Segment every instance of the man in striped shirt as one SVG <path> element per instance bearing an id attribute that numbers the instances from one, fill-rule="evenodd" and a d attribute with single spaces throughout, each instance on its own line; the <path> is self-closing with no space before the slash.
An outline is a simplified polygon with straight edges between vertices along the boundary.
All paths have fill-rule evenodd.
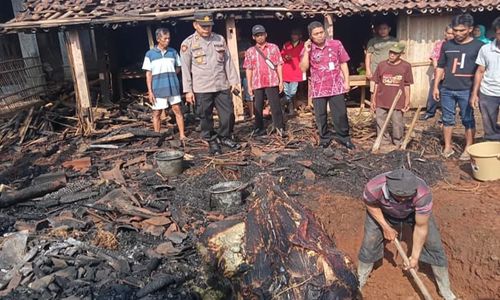
<path id="1" fill-rule="evenodd" d="M 171 106 L 174 113 L 179 130 L 179 135 L 181 140 L 185 139 L 183 114 L 181 108 L 180 84 L 177 75 L 180 71 L 181 64 L 179 54 L 175 49 L 168 47 L 170 40 L 170 33 L 168 29 L 164 28 L 160 28 L 155 31 L 158 45 L 150 50 L 146 53 L 142 69 L 146 71 L 146 80 L 148 91 L 148 97 L 153 107 L 153 127 L 156 132 L 160 132 L 161 126 L 161 111 Z"/>
<path id="2" fill-rule="evenodd" d="M 363 242 L 359 253 L 358 276 L 361 289 L 366 283 L 375 262 L 383 258 L 383 239 L 390 241 L 396 240 L 398 233 L 395 228 L 402 230 L 403 225 L 413 226 L 413 235 L 411 255 L 407 269 L 418 267 L 418 260 L 431 265 L 441 295 L 447 300 L 457 299 L 451 290 L 446 258 L 439 233 L 432 214 L 432 197 L 430 188 L 423 179 L 415 176 L 410 170 L 400 169 L 391 172 L 383 173 L 370 180 L 366 185 L 363 195 L 367 210 L 365 221 Z"/>

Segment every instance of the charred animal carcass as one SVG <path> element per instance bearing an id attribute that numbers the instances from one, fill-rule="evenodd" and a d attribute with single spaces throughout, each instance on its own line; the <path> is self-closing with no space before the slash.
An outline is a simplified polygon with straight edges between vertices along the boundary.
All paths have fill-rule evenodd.
<path id="1" fill-rule="evenodd" d="M 322 226 L 315 218 L 313 214 L 296 200 L 287 196 L 275 183 L 275 179 L 271 175 L 260 174 L 255 181 L 253 199 L 244 218 L 230 218 L 210 225 L 202 236 L 200 248 L 205 258 L 219 274 L 230 280 L 235 298 L 256 299 L 356 299 L 358 294 L 358 282 L 351 260 L 336 248 L 334 241 L 326 234 Z"/>

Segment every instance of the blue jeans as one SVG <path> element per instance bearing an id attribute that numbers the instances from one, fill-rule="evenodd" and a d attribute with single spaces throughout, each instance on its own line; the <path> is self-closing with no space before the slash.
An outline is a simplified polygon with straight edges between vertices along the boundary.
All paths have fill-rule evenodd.
<path id="1" fill-rule="evenodd" d="M 455 126 L 455 119 L 456 107 L 458 104 L 460 111 L 460 115 L 463 126 L 467 129 L 475 129 L 475 122 L 474 118 L 473 109 L 470 105 L 469 101 L 471 92 L 470 90 L 450 90 L 443 87 L 440 91 L 441 104 L 442 108 L 442 121 L 444 126 L 451 127 Z"/>
<path id="2" fill-rule="evenodd" d="M 497 122 L 499 113 L 500 105 L 500 96 L 490 96 L 480 93 L 479 100 L 479 105 L 482 117 L 483 126 L 484 132 L 484 138 L 487 140 L 500 141 L 500 126 Z"/>
<path id="3" fill-rule="evenodd" d="M 287 101 L 290 102 L 296 94 L 297 93 L 298 83 L 299 82 L 285 82 L 284 85 L 284 90 L 285 96 Z"/>
<path id="4" fill-rule="evenodd" d="M 426 114 L 431 116 L 435 116 L 439 103 L 438 101 L 434 100 L 433 95 L 433 89 L 435 81 L 433 78 L 430 83 L 430 85 L 427 102 L 426 113 Z M 439 84 L 439 89 L 441 89 L 441 84 Z"/>
<path id="5" fill-rule="evenodd" d="M 364 236 L 361 248 L 359 252 L 358 259 L 365 263 L 374 263 L 383 258 L 384 246 L 383 244 L 384 240 L 382 229 L 375 219 L 367 212 L 365 217 Z M 433 216 L 431 215 L 428 222 L 428 233 L 420 256 L 419 261 L 437 266 L 446 267 L 448 263 L 443 247 L 438 229 Z M 393 228 L 397 230 L 405 226 L 414 226 L 414 213 L 405 219 L 393 219 L 384 214 L 384 217 Z"/>

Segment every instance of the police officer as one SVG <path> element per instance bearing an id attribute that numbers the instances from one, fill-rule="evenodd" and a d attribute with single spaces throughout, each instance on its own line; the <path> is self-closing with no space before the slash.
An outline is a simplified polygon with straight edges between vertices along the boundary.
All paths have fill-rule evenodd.
<path id="1" fill-rule="evenodd" d="M 231 90 L 238 92 L 236 86 L 240 83 L 239 75 L 231 59 L 225 39 L 220 35 L 212 32 L 213 20 L 212 14 L 207 12 L 195 12 L 193 26 L 196 32 L 184 40 L 181 46 L 181 57 L 183 88 L 186 95 L 186 102 L 197 105 L 201 120 L 201 137 L 209 142 L 209 149 L 211 154 L 221 154 L 221 144 L 233 149 L 238 149 L 242 147 L 231 138 L 235 121 Z M 214 105 L 218 111 L 220 123 L 218 133 L 214 133 L 213 112 Z"/>

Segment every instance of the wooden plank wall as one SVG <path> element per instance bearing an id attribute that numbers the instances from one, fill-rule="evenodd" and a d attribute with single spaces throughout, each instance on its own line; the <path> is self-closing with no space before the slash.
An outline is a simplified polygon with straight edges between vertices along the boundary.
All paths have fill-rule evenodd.
<path id="1" fill-rule="evenodd" d="M 434 43 L 438 40 L 443 38 L 443 33 L 446 26 L 451 22 L 451 15 L 426 15 L 420 16 L 404 15 L 400 15 L 398 19 L 397 36 L 400 40 L 406 42 L 406 50 L 405 59 L 411 63 L 413 68 L 414 84 L 412 87 L 411 103 L 413 108 L 419 105 L 426 105 L 430 81 L 433 71 L 429 57 L 433 47 Z"/>

